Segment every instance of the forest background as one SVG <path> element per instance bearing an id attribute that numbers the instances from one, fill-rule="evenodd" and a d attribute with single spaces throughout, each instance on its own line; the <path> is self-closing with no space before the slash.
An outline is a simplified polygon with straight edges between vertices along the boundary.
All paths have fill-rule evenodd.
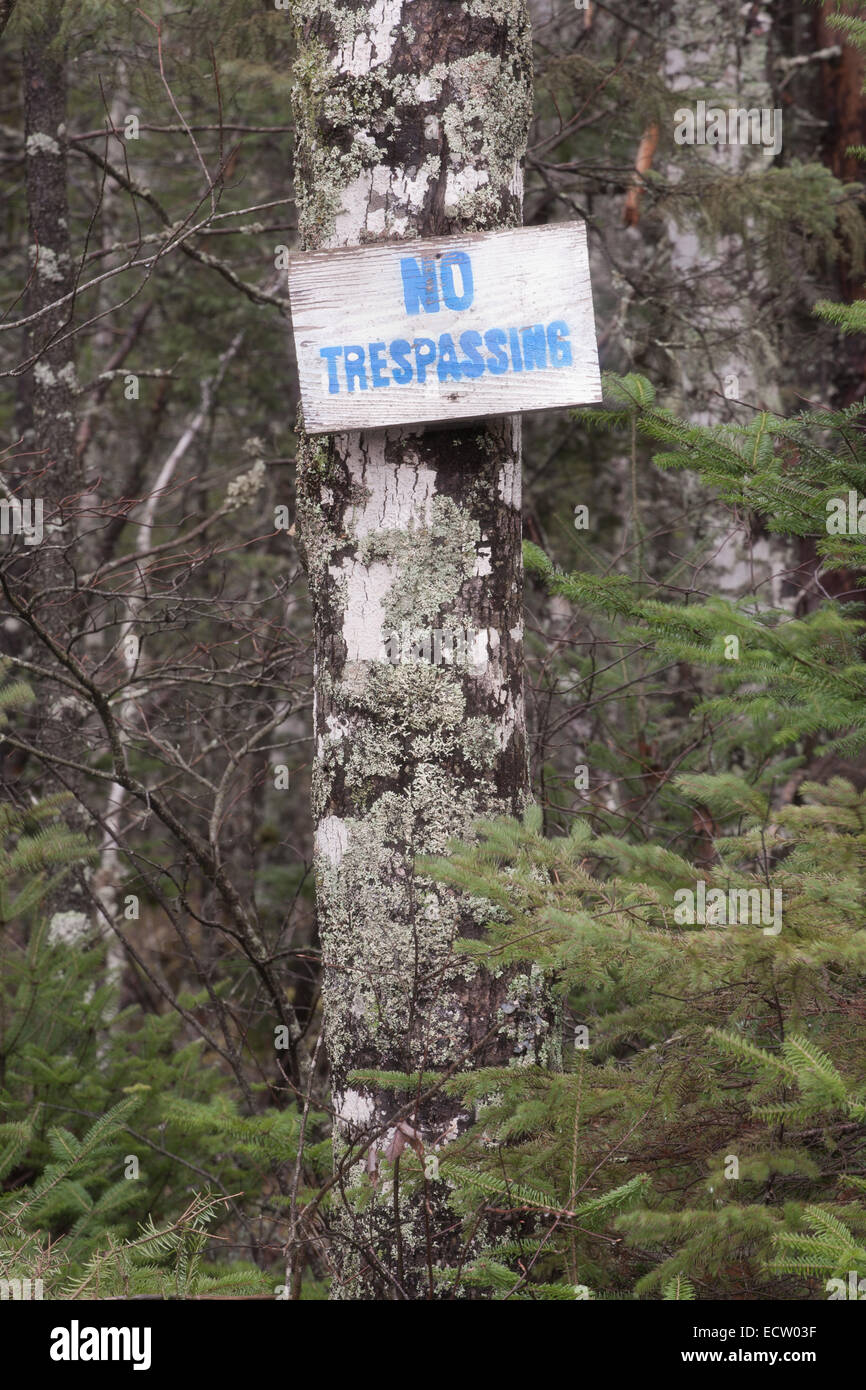
<path id="1" fill-rule="evenodd" d="M 562 1055 L 549 1064 L 416 1079 L 471 1098 L 480 1123 L 437 1156 L 370 1135 L 333 1169 L 311 845 L 311 612 L 295 527 L 296 387 L 285 270 L 299 239 L 292 178 L 297 55 L 291 7 L 248 1 L 5 0 L 0 6 L 0 166 L 3 190 L 0 341 L 3 625 L 0 1057 L 0 1276 L 43 1280 L 46 1298 L 138 1293 L 325 1298 L 332 1280 L 334 1240 L 346 1239 L 343 1176 L 363 1158 L 373 1203 L 442 1171 L 462 1220 L 460 1255 L 430 1271 L 431 1297 L 813 1299 L 850 1271 L 866 1277 L 866 1055 L 862 1049 L 866 787 L 862 584 L 866 497 L 863 141 L 865 24 L 856 7 L 653 1 L 639 8 L 533 0 L 535 110 L 526 161 L 525 225 L 587 219 L 606 406 L 524 420 L 527 695 L 535 805 L 523 823 L 499 823 L 427 870 L 491 904 L 489 935 L 470 950 L 530 976 L 550 971 L 562 1004 Z M 782 112 L 783 148 L 677 144 L 677 110 L 702 100 Z M 677 893 L 697 885 L 782 893 L 783 930 L 677 918 Z M 44 499 L 43 543 L 10 532 L 15 499 Z M 827 530 L 835 500 L 852 498 L 853 525 Z M 386 1297 L 402 1297 L 397 1253 Z"/>

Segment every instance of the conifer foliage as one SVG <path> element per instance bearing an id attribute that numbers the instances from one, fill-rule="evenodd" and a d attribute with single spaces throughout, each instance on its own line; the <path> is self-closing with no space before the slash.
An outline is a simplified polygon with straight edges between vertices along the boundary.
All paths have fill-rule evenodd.
<path id="1" fill-rule="evenodd" d="M 247 1260 L 222 1259 L 208 1232 L 213 1225 L 230 1245 L 244 1232 L 280 1221 L 287 1203 L 270 1190 L 272 1171 L 297 1157 L 300 1122 L 294 1109 L 243 1116 L 218 1068 L 209 1063 L 202 1041 L 179 1042 L 179 1016 L 117 1007 L 117 986 L 106 964 L 107 942 L 98 933 L 68 941 L 45 906 L 75 866 L 95 857 L 87 838 L 57 823 L 62 796 L 31 805 L 0 807 L 0 1280 L 41 1280 L 42 1297 L 68 1299 L 154 1294 L 166 1297 L 212 1296 L 229 1292 L 273 1296 L 273 1278 Z M 7 680 L 0 687 L 0 724 L 27 708 L 34 695 L 26 683 Z M 203 1001 L 193 998 L 184 1002 L 193 1010 Z"/>
<path id="2" fill-rule="evenodd" d="M 485 827 L 478 842 L 430 870 L 491 904 L 487 941 L 463 946 L 486 961 L 513 967 L 523 960 L 558 979 L 566 1007 L 566 1057 L 561 1075 L 515 1067 L 450 1083 L 476 1096 L 480 1125 L 454 1160 L 468 1211 L 494 1206 L 510 1229 L 502 1247 L 451 1276 L 487 1287 L 492 1297 L 824 1298 L 828 1280 L 864 1272 L 866 1060 L 862 1045 L 866 920 L 866 795 L 860 778 L 809 776 L 810 765 L 830 766 L 862 749 L 866 730 L 862 603 L 824 599 L 800 618 L 766 604 L 647 598 L 642 577 L 559 572 L 538 547 L 528 545 L 527 565 L 548 589 L 609 626 L 610 640 L 649 647 L 657 657 L 701 674 L 701 691 L 689 712 L 702 737 L 684 742 L 677 770 L 656 789 L 653 835 L 610 833 L 603 798 L 588 796 L 568 835 L 544 835 L 540 811 Z M 607 381 L 611 409 L 580 413 L 585 424 L 642 432 L 658 446 L 657 465 L 692 469 L 728 504 L 758 512 L 777 533 L 811 537 L 829 568 L 864 569 L 864 539 L 858 528 L 827 530 L 827 497 L 863 493 L 866 471 L 862 404 L 842 412 L 810 411 L 788 421 L 763 412 L 744 426 L 692 426 L 656 404 L 650 383 L 634 377 Z M 626 781 L 633 770 L 629 754 L 593 745 L 589 755 Z"/>

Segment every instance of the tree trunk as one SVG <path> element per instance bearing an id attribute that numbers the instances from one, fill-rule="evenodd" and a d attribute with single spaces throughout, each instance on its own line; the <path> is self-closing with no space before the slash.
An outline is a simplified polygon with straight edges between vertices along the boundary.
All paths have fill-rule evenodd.
<path id="1" fill-rule="evenodd" d="M 299 519 L 314 604 L 316 652 L 314 810 L 326 1041 L 333 1087 L 338 1162 L 349 1140 L 377 1135 L 366 1158 L 347 1173 L 337 1243 L 336 1296 L 417 1299 L 448 1294 L 433 1270 L 456 1262 L 463 1238 L 449 1201 L 446 1165 L 424 1159 L 462 1133 L 473 1118 L 465 1106 L 440 1094 L 413 1107 L 395 1134 L 394 1113 L 407 1104 L 407 1092 L 351 1079 L 356 1068 L 409 1074 L 549 1058 L 556 1044 L 540 981 L 477 970 L 452 949 L 455 938 L 478 936 L 491 909 L 415 872 L 416 855 L 443 852 L 450 837 L 466 837 L 477 818 L 522 812 L 529 794 L 522 678 L 523 656 L 519 417 L 506 417 L 439 429 L 394 429 L 299 442 Z M 298 132 L 296 190 L 303 247 L 308 250 L 522 224 L 522 160 L 532 101 L 530 30 L 523 0 L 471 0 L 465 4 L 392 0 L 359 6 L 302 0 L 295 91 Z M 398 1193 L 391 1164 L 377 1168 L 382 1150 L 393 1158 L 408 1137 Z"/>
<path id="2" fill-rule="evenodd" d="M 36 614 L 55 640 L 66 647 L 81 611 L 72 564 L 81 481 L 75 451 L 75 405 L 77 386 L 71 300 L 75 277 L 70 240 L 67 171 L 67 56 L 60 33 L 65 0 L 44 0 L 26 28 L 22 54 L 29 268 L 26 310 L 32 321 L 24 329 L 24 360 L 28 368 L 22 377 L 19 401 L 26 491 L 43 502 L 45 530 L 41 543 L 22 559 L 21 575 Z M 46 681 L 36 710 L 37 740 L 45 749 L 69 749 L 85 710 Z M 48 896 L 52 936 L 72 941 L 84 939 L 90 928 L 90 903 L 81 873 L 76 871 Z M 13 643 L 30 641 L 25 629 L 15 622 L 5 628 Z M 73 807 L 66 813 L 69 824 L 80 829 L 80 809 Z"/>
<path id="3" fill-rule="evenodd" d="M 43 494 L 47 513 L 77 489 L 79 481 L 75 460 L 75 430 L 74 407 L 76 384 L 73 339 L 63 340 L 71 324 L 72 308 L 69 300 L 44 313 L 39 312 L 65 297 L 74 286 L 68 219 L 66 131 L 66 55 L 57 36 L 64 0 L 47 0 L 40 23 L 26 36 L 23 63 L 30 277 L 27 299 L 28 314 L 40 314 L 27 329 L 25 344 L 26 360 L 32 364 L 23 382 L 25 439 L 40 456 L 36 472 L 46 469 Z"/>

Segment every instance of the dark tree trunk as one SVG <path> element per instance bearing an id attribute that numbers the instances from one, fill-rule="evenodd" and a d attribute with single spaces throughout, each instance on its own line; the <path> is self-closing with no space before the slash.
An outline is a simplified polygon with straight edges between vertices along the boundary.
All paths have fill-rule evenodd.
<path id="1" fill-rule="evenodd" d="M 18 576 L 35 617 L 59 645 L 66 648 L 82 612 L 73 566 L 78 522 L 76 500 L 82 489 L 75 447 L 76 372 L 70 295 L 75 277 L 70 241 L 67 171 L 67 57 L 60 34 L 65 0 L 42 0 L 36 13 L 29 15 L 23 50 L 23 90 L 29 277 L 24 309 L 31 322 L 24 327 L 24 372 L 20 379 L 19 404 L 23 458 L 17 461 L 18 494 L 43 503 L 44 526 L 41 542 L 22 554 Z M 34 713 L 34 740 L 47 750 L 70 751 L 86 710 L 74 700 L 62 699 L 57 685 L 47 680 L 40 687 Z M 83 866 L 79 866 L 48 898 L 52 933 L 75 941 L 89 931 L 91 903 L 83 878 Z M 5 636 L 16 652 L 33 653 L 43 667 L 52 661 L 24 623 L 6 623 Z M 72 805 L 65 817 L 79 830 L 80 812 Z"/>
<path id="2" fill-rule="evenodd" d="M 63 0 L 48 0 L 39 26 L 27 36 L 23 58 L 27 198 L 29 225 L 29 284 L 26 302 L 27 315 L 40 314 L 25 330 L 25 360 L 31 363 L 22 383 L 22 417 L 27 445 L 40 456 L 34 461 L 37 472 L 46 469 L 42 486 L 48 512 L 76 492 L 79 482 L 75 460 L 75 358 L 72 338 L 67 338 L 72 313 L 70 300 L 44 312 L 48 306 L 65 299 L 74 286 L 74 270 L 70 249 L 66 131 L 66 55 L 56 35 L 63 10 Z"/>

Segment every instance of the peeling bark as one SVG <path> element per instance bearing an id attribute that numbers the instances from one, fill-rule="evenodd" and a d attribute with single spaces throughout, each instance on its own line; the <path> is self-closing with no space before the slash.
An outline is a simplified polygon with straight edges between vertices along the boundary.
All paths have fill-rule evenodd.
<path id="1" fill-rule="evenodd" d="M 353 1069 L 439 1072 L 521 1060 L 551 1061 L 556 1044 L 540 981 L 478 970 L 451 949 L 456 936 L 478 936 L 491 909 L 416 872 L 415 856 L 440 852 L 479 818 L 522 812 L 529 794 L 522 678 L 523 653 L 519 418 L 504 417 L 457 428 L 388 430 L 314 440 L 302 435 L 299 444 L 299 525 L 315 608 L 316 652 L 314 807 L 325 1026 L 335 1106 L 337 1157 L 350 1139 L 385 1128 L 374 1147 L 395 1156 L 403 1143 L 391 1118 L 407 1094 L 350 1081 Z M 385 0 L 359 5 L 301 0 L 295 94 L 298 129 L 296 185 L 304 249 L 521 225 L 523 156 L 532 100 L 530 33 L 523 0 L 475 0 L 444 6 L 431 0 Z M 438 1296 L 433 1268 L 454 1262 L 462 1240 L 445 1181 L 424 1180 L 417 1152 L 434 1153 L 463 1131 L 473 1118 L 458 1102 L 438 1094 L 405 1120 L 414 1138 L 402 1161 L 399 1221 L 394 1217 L 394 1169 L 383 1169 L 375 1184 L 357 1164 L 346 1187 L 335 1294 L 373 1298 Z M 393 632 L 422 648 L 421 659 L 389 660 L 387 642 Z M 445 640 L 440 662 L 431 632 L 463 632 L 463 645 Z"/>

